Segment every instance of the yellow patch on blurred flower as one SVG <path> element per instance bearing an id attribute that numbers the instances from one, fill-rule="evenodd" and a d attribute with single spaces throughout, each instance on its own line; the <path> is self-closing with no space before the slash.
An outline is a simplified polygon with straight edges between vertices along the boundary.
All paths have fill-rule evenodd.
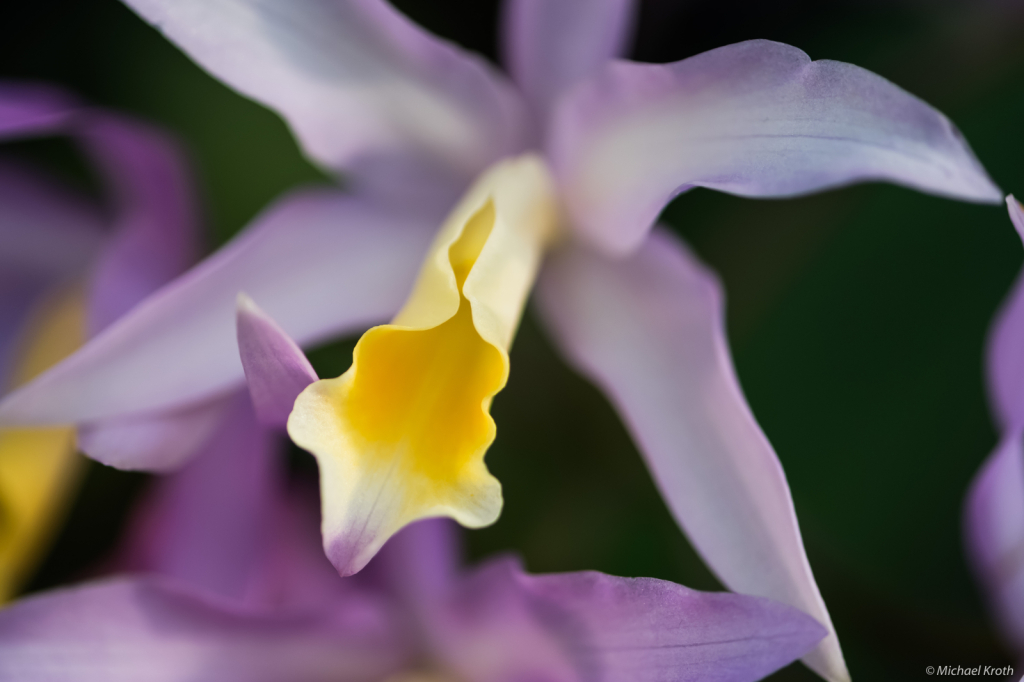
<path id="1" fill-rule="evenodd" d="M 81 472 L 83 461 L 76 453 L 74 428 L 69 427 L 0 430 L 0 604 L 13 596 L 28 571 L 38 559 L 58 517 L 68 502 L 68 491 Z M 85 340 L 85 314 L 84 297 L 81 291 L 73 290 L 46 301 L 38 307 L 22 341 L 22 351 L 17 355 L 13 380 L 15 386 L 25 383 L 78 348 Z"/>
<path id="2" fill-rule="evenodd" d="M 345 573 L 358 571 L 392 533 L 415 519 L 449 515 L 467 527 L 482 527 L 495 521 L 502 505 L 500 485 L 483 464 L 483 456 L 495 437 L 495 425 L 488 412 L 493 396 L 505 386 L 509 370 L 508 351 L 544 251 L 555 235 L 558 219 L 553 183 L 542 160 L 533 154 L 499 164 L 483 175 L 449 217 L 429 250 L 412 293 L 392 323 L 369 329 L 356 346 L 352 367 L 341 377 L 315 382 L 298 397 L 287 427 L 293 440 L 318 458 L 324 502 L 324 533 L 332 559 Z"/>

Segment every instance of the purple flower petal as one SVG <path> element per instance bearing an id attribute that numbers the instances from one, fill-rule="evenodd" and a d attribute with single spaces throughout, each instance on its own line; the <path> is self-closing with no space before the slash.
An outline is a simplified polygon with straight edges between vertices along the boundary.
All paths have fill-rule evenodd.
<path id="1" fill-rule="evenodd" d="M 827 60 L 812 62 L 801 50 L 759 39 L 720 48 L 668 65 L 614 62 L 560 104 L 550 142 L 550 154 L 576 228 L 607 251 L 625 252 L 638 246 L 669 198 L 696 185 L 743 196 L 764 197 L 792 196 L 864 180 L 888 180 L 930 193 L 973 201 L 994 202 L 1002 197 L 953 125 L 941 113 L 882 78 L 856 66 Z"/>
<path id="2" fill-rule="evenodd" d="M 988 384 L 994 413 L 1004 430 L 1024 427 L 1024 271 L 1018 277 L 1011 291 L 1002 304 L 991 330 L 988 344 L 987 361 Z M 1011 219 L 1020 236 L 1024 241 L 1024 208 L 1010 195 L 1006 199 Z"/>
<path id="3" fill-rule="evenodd" d="M 148 295 L 187 269 L 198 256 L 197 215 L 188 171 L 179 149 L 166 135 L 150 127 L 131 120 L 107 114 L 89 116 L 79 128 L 79 135 L 111 186 L 116 214 L 113 237 L 107 245 L 94 269 L 90 302 L 90 327 L 93 334 L 104 328 Z"/>
<path id="4" fill-rule="evenodd" d="M 102 217 L 97 209 L 75 193 L 30 168 L 6 161 L 0 163 L 0 241 L 3 245 L 0 255 L 0 286 L 13 278 L 26 276 L 51 281 L 70 280 L 83 274 L 103 243 L 105 235 Z"/>
<path id="5" fill-rule="evenodd" d="M 258 424 L 247 395 L 240 391 L 230 400 L 213 437 L 208 439 L 200 454 L 181 471 L 158 480 L 129 541 L 132 569 L 154 571 L 190 584 L 206 592 L 239 601 L 245 597 L 254 580 L 254 572 L 272 537 L 268 531 L 278 494 L 277 453 L 273 436 Z"/>
<path id="6" fill-rule="evenodd" d="M 0 402 L 0 420 L 4 423 L 69 423 L 166 410 L 223 394 L 241 382 L 244 375 L 238 352 L 235 325 L 236 294 L 246 291 L 299 343 L 307 344 L 354 331 L 392 316 L 406 297 L 432 234 L 417 216 L 384 212 L 370 203 L 330 190 L 295 193 L 272 206 L 232 243 L 144 301 L 85 345 L 79 352 Z"/>
<path id="7" fill-rule="evenodd" d="M 6 81 L 0 83 L 0 140 L 55 132 L 64 129 L 80 110 L 80 106 L 72 96 L 61 90 L 48 85 L 37 83 L 22 83 Z"/>
<path id="8" fill-rule="evenodd" d="M 270 426 L 284 428 L 297 396 L 311 383 L 318 379 L 315 371 L 297 344 L 243 292 L 238 296 L 237 321 L 237 336 L 240 355 L 253 405 L 261 422 Z"/>
<path id="9" fill-rule="evenodd" d="M 122 469 L 164 472 L 176 470 L 192 457 L 219 426 L 229 398 L 218 397 L 155 413 L 114 417 L 78 425 L 77 444 L 80 450 L 99 462 Z"/>
<path id="10" fill-rule="evenodd" d="M 672 513 L 717 576 L 735 592 L 768 597 L 799 608 L 830 628 L 830 636 L 804 661 L 828 680 L 848 680 L 840 649 L 805 554 L 788 486 L 779 461 L 746 404 L 732 364 L 725 336 L 721 292 L 716 278 L 668 233 L 656 231 L 629 257 L 615 261 L 577 247 L 553 255 L 541 277 L 538 300 L 543 317 L 569 361 L 605 391 L 634 436 Z"/>
<path id="11" fill-rule="evenodd" d="M 302 0 L 220 0 L 127 0 L 131 6 L 207 70 L 238 91 L 278 111 L 290 123 L 308 155 L 326 166 L 352 174 L 357 181 L 378 181 L 395 189 L 395 168 L 436 185 L 441 193 L 453 199 L 474 176 L 492 161 L 519 150 L 525 141 L 525 116 L 517 94 L 486 62 L 426 33 L 383 0 Z"/>
<path id="12" fill-rule="evenodd" d="M 0 162 L 0 247 L 0 390 L 9 387 L 8 375 L 12 371 L 11 356 L 25 320 L 42 295 L 83 275 L 103 243 L 104 236 L 102 221 L 99 212 L 78 196 L 29 168 L 7 162 Z"/>
<path id="13" fill-rule="evenodd" d="M 987 590 L 990 604 L 1008 644 L 1017 652 L 1024 651 L 1024 441 L 1019 427 L 1012 434 L 1005 438 L 984 464 L 971 485 L 965 508 L 965 538 L 975 571 Z"/>
<path id="14" fill-rule="evenodd" d="M 430 630 L 431 623 L 455 584 L 460 571 L 461 548 L 458 524 L 449 518 L 430 518 L 411 523 L 390 538 L 364 569 L 343 582 L 370 586 L 386 593 L 398 600 L 402 608 L 409 612 L 411 618 Z"/>
<path id="15" fill-rule="evenodd" d="M 262 617 L 236 612 L 160 580 L 117 579 L 54 591 L 20 601 L 0 611 L 0 679 L 22 682 L 53 682 L 60 679 L 81 682 L 271 682 L 378 682 L 394 672 L 405 656 L 383 613 L 349 609 L 338 603 L 333 617 L 315 616 Z"/>
<path id="16" fill-rule="evenodd" d="M 625 49 L 632 32 L 635 9 L 635 0 L 564 0 L 557 2 L 542 0 L 512 0 L 505 5 L 504 36 L 505 60 L 514 79 L 540 115 L 547 116 L 557 98 L 571 87 L 599 70 L 607 60 L 619 56 Z"/>
<path id="17" fill-rule="evenodd" d="M 442 621 L 431 624 L 448 660 L 464 679 L 486 682 L 514 680 L 627 680 L 645 682 L 691 679 L 706 682 L 741 682 L 758 680 L 806 653 L 827 633 L 821 625 L 796 609 L 765 599 L 725 593 L 701 593 L 669 582 L 647 578 L 629 579 L 588 572 L 532 576 L 523 574 L 514 560 L 498 560 L 480 568 L 462 582 Z"/>

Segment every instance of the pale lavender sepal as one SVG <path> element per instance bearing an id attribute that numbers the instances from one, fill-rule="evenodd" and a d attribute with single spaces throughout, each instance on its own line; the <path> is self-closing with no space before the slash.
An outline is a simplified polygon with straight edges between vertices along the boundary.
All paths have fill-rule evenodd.
<path id="1" fill-rule="evenodd" d="M 251 298 L 243 292 L 238 295 L 236 321 L 239 352 L 252 402 L 258 417 L 266 425 L 283 429 L 293 408 L 296 397 L 311 383 L 318 379 L 315 371 L 300 348 L 280 327 L 275 321 L 264 313 Z"/>
<path id="2" fill-rule="evenodd" d="M 548 150 L 576 230 L 605 250 L 621 253 L 637 247 L 668 199 L 696 185 L 743 196 L 762 197 L 793 196 L 864 180 L 886 180 L 931 193 L 970 201 L 995 202 L 1003 198 L 957 130 L 943 114 L 883 78 L 858 67 L 829 60 L 813 62 L 799 49 L 770 41 L 756 40 L 723 47 L 671 64 L 612 63 L 559 104 Z"/>
<path id="3" fill-rule="evenodd" d="M 966 501 L 964 521 L 965 539 L 973 568 L 986 590 L 991 609 L 1008 644 L 1016 652 L 1024 652 L 1024 441 L 1020 427 L 1016 427 L 999 445 L 986 461 L 972 483 Z"/>
<path id="4" fill-rule="evenodd" d="M 485 61 L 425 32 L 383 0 L 217 0 L 125 0 L 129 5 L 208 71 L 238 91 L 276 110 L 288 121 L 309 156 L 331 169 L 342 170 L 357 183 L 389 184 L 397 170 L 415 178 L 413 185 L 434 184 L 436 192 L 454 198 L 477 173 L 495 160 L 520 150 L 526 141 L 526 114 L 517 92 Z"/>
<path id="5" fill-rule="evenodd" d="M 419 216 L 387 212 L 373 204 L 329 189 L 297 192 L 276 203 L 230 244 L 144 301 L 85 345 L 81 350 L 0 402 L 0 423 L 9 424 L 84 422 L 180 407 L 227 392 L 245 377 L 238 353 L 235 326 L 236 296 L 246 290 L 299 344 L 310 344 L 360 329 L 393 316 L 406 297 L 432 235 L 429 224 L 423 224 Z"/>
<path id="6" fill-rule="evenodd" d="M 74 98 L 63 90 L 42 83 L 3 81 L 0 85 L 0 140 L 11 139 L 62 131 L 82 108 Z"/>
<path id="7" fill-rule="evenodd" d="M 725 336 L 722 293 L 715 277 L 680 243 L 664 231 L 654 231 L 632 256 L 613 260 L 575 245 L 551 256 L 537 287 L 542 318 L 570 363 L 601 387 L 619 412 L 644 455 L 669 508 L 710 567 L 730 590 L 769 598 L 800 608 L 828 627 L 831 633 L 804 661 L 826 679 L 838 682 L 849 679 L 840 648 L 805 554 L 789 489 L 778 458 L 752 415 L 736 377 Z"/>
<path id="8" fill-rule="evenodd" d="M 53 682 L 60 679 L 81 682 L 293 682 L 379 682 L 395 671 L 405 654 L 383 612 L 346 613 L 341 603 L 334 615 L 257 616 L 236 611 L 228 604 L 207 599 L 165 580 L 120 578 L 59 590 L 24 599 L 0 611 L 0 680 L 15 682 Z"/>
<path id="9" fill-rule="evenodd" d="M 503 29 L 505 61 L 513 78 L 542 119 L 546 118 L 558 97 L 582 80 L 596 72 L 610 59 L 621 56 L 628 46 L 634 23 L 636 8 L 635 0 L 561 0 L 557 2 L 546 0 L 511 0 L 505 3 Z"/>
<path id="10" fill-rule="evenodd" d="M 1003 429 L 1015 429 L 1024 427 L 1024 270 L 1018 276 L 1011 291 L 1001 305 L 990 333 L 986 358 L 988 384 L 993 412 Z M 1019 235 L 1024 241 L 1024 210 L 1011 194 L 1006 200 L 1011 219 Z"/>
<path id="11" fill-rule="evenodd" d="M 114 217 L 111 237 L 93 268 L 89 306 L 89 326 L 91 336 L 106 327 L 151 293 L 186 270 L 199 256 L 198 216 L 187 167 L 181 151 L 169 137 L 150 126 L 116 115 L 93 113 L 77 126 L 77 137 L 87 149 L 108 185 Z"/>
<path id="12" fill-rule="evenodd" d="M 446 611 L 428 625 L 449 664 L 465 679 L 483 682 L 515 680 L 628 680 L 636 682 L 665 682 L 690 679 L 705 682 L 754 682 L 799 658 L 827 633 L 823 627 L 804 613 L 770 600 L 725 593 L 701 593 L 670 582 L 647 578 L 630 579 L 589 572 L 543 575 L 525 575 L 514 558 L 490 562 L 463 578 L 452 596 Z"/>

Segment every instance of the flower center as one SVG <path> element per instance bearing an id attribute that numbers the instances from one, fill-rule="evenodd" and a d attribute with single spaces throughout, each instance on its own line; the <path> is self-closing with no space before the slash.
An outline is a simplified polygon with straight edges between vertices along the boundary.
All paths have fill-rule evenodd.
<path id="1" fill-rule="evenodd" d="M 339 378 L 315 382 L 298 397 L 287 427 L 294 442 L 316 455 L 321 471 L 324 534 L 328 555 L 344 575 L 360 569 L 391 534 L 414 519 L 446 515 L 471 528 L 495 522 L 501 507 L 500 485 L 487 470 L 482 460 L 497 431 L 488 410 L 494 395 L 504 387 L 508 373 L 508 350 L 542 257 L 558 226 L 553 183 L 541 158 L 529 155 L 500 163 L 483 175 L 449 216 L 427 254 L 414 289 L 392 323 L 370 329 L 357 343 L 351 368 Z"/>

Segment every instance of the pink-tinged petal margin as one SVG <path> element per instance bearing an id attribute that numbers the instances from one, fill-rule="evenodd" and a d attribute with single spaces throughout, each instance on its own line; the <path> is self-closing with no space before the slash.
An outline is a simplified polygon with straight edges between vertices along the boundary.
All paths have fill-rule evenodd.
<path id="1" fill-rule="evenodd" d="M 964 522 L 965 539 L 972 565 L 989 598 L 990 607 L 1009 646 L 1018 653 L 1024 652 L 1024 440 L 1018 427 L 1003 440 L 984 464 L 972 483 L 966 500 Z"/>
<path id="2" fill-rule="evenodd" d="M 176 408 L 224 394 L 244 380 L 235 331 L 236 296 L 245 290 L 300 344 L 313 344 L 337 335 L 355 332 L 392 316 L 406 298 L 432 234 L 418 216 L 386 212 L 371 203 L 331 190 L 311 190 L 294 193 L 277 202 L 230 244 L 141 303 L 86 344 L 81 350 L 0 402 L 0 424 L 76 423 Z"/>
<path id="3" fill-rule="evenodd" d="M 212 682 L 376 682 L 395 672 L 404 655 L 383 617 L 354 623 L 317 616 L 262 617 L 239 612 L 221 602 L 207 599 L 165 580 L 121 578 L 53 591 L 19 601 L 0 612 L 0 679 L 22 682 L 52 682 L 59 679 L 86 682 L 181 682 L 185 680 Z"/>
<path id="4" fill-rule="evenodd" d="M 878 75 L 849 64 L 827 60 L 813 62 L 799 49 L 770 41 L 756 40 L 723 47 L 671 64 L 613 63 L 559 104 L 548 150 L 576 229 L 605 250 L 621 253 L 637 247 L 665 204 L 677 194 L 697 185 L 751 198 L 793 196 L 864 180 L 882 180 L 957 199 L 995 203 L 1003 198 L 952 123 L 938 111 Z"/>
<path id="5" fill-rule="evenodd" d="M 545 118 L 558 97 L 582 80 L 596 72 L 610 59 L 620 56 L 626 48 L 632 33 L 636 9 L 635 0 L 561 0 L 557 2 L 546 0 L 511 0 L 505 3 L 503 25 L 505 61 L 515 81 L 539 114 Z"/>
<path id="6" fill-rule="evenodd" d="M 736 377 L 725 336 L 722 293 L 715 277 L 680 243 L 664 231 L 654 231 L 634 255 L 614 261 L 580 247 L 569 247 L 552 257 L 540 277 L 538 299 L 543 318 L 571 364 L 601 387 L 615 406 L 638 444 L 672 513 L 721 582 L 736 592 L 771 598 L 800 609 L 829 628 L 829 636 L 803 661 L 831 682 L 849 680 L 835 633 L 806 558 L 788 485 L 777 457 L 752 415 Z"/>
<path id="7" fill-rule="evenodd" d="M 1024 427 L 1024 271 L 1022 271 L 1002 305 L 991 330 L 988 342 L 987 361 L 988 384 L 993 412 L 1003 429 L 1018 429 Z M 1020 237 L 1024 241 L 1024 208 L 1011 194 L 1005 199 L 1011 219 Z"/>
<path id="8" fill-rule="evenodd" d="M 242 93 L 279 112 L 289 122 L 307 153 L 325 167 L 348 172 L 356 181 L 394 182 L 396 168 L 435 181 L 451 199 L 484 167 L 501 157 L 520 150 L 526 139 L 526 114 L 516 92 L 481 59 L 423 31 L 383 0 L 127 0 L 127 4 L 211 73 Z"/>
<path id="9" fill-rule="evenodd" d="M 260 421 L 267 425 L 283 429 L 293 408 L 296 397 L 310 384 L 318 379 L 315 371 L 304 354 L 295 342 L 243 292 L 239 294 L 236 320 L 239 351 L 253 405 Z"/>

